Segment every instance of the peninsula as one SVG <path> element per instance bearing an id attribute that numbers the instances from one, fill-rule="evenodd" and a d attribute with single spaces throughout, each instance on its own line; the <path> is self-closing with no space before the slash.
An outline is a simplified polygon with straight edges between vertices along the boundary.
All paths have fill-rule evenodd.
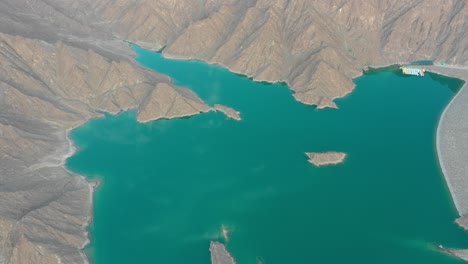
<path id="1" fill-rule="evenodd" d="M 234 72 L 248 76 L 258 81 L 287 83 L 298 101 L 321 108 L 337 106 L 333 100 L 351 92 L 354 87 L 353 78 L 360 75 L 366 65 L 385 65 L 417 59 L 428 59 L 462 67 L 468 66 L 468 44 L 466 19 L 468 8 L 464 1 L 450 0 L 418 1 L 414 0 L 394 1 L 322 1 L 251 1 L 229 0 L 200 1 L 124 0 L 120 1 L 104 0 L 89 1 L 83 0 L 5 0 L 0 2 L 0 178 L 2 187 L 0 191 L 0 263 L 89 263 L 83 249 L 89 242 L 86 230 L 92 218 L 93 184 L 64 168 L 65 159 L 75 151 L 68 138 L 68 131 L 106 113 L 114 114 L 131 109 L 138 109 L 140 122 L 164 118 L 174 118 L 208 111 L 209 107 L 182 88 L 175 86 L 168 77 L 142 68 L 134 62 L 134 53 L 125 41 L 130 41 L 147 49 L 162 50 L 163 56 L 181 59 L 196 59 L 223 66 Z M 438 134 L 438 148 L 445 175 L 456 175 L 449 183 L 464 226 L 467 200 L 461 185 L 466 181 L 468 168 L 460 159 L 466 156 L 466 133 L 461 120 L 468 116 L 465 87 L 444 114 Z M 215 243 L 214 250 L 222 251 L 221 246 Z"/>
<path id="2" fill-rule="evenodd" d="M 216 111 L 219 111 L 223 113 L 228 117 L 238 121 L 241 121 L 240 112 L 235 110 L 235 109 L 225 106 L 217 104 L 215 104 L 213 108 L 215 112 Z"/>
<path id="3" fill-rule="evenodd" d="M 143 123 L 164 118 L 169 119 L 190 116 L 210 111 L 210 107 L 206 104 L 192 91 L 186 88 L 180 87 L 176 87 L 166 83 L 159 83 L 140 106 L 140 109 L 137 118 L 138 121 Z"/>
<path id="4" fill-rule="evenodd" d="M 198 97 L 199 96 L 189 89 L 184 87 L 180 87 L 164 83 L 159 83 L 156 86 L 140 105 L 137 120 L 142 123 L 163 119 L 168 119 L 192 116 L 198 114 L 213 111 L 219 111 L 225 114 L 229 118 L 239 121 L 241 120 L 240 113 L 232 108 L 218 104 L 216 104 L 212 107 L 210 107 Z"/>

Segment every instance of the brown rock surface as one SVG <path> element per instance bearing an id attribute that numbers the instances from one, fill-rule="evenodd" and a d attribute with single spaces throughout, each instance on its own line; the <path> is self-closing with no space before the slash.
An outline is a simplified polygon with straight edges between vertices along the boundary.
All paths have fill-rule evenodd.
<path id="1" fill-rule="evenodd" d="M 324 152 L 320 153 L 312 152 L 307 152 L 305 153 L 309 159 L 308 161 L 312 164 L 318 167 L 326 165 L 333 165 L 341 163 L 344 161 L 347 155 L 345 153 L 339 152 Z"/>
<path id="2" fill-rule="evenodd" d="M 210 107 L 203 102 L 196 94 L 187 88 L 179 87 L 175 87 L 165 83 L 159 83 L 156 87 L 148 96 L 147 101 L 141 105 L 139 114 L 138 114 L 137 118 L 139 122 L 146 122 L 163 118 L 173 118 L 189 116 L 210 111 Z"/>
<path id="3" fill-rule="evenodd" d="M 327 1 L 301 0 L 295 1 L 275 0 L 237 1 L 211 0 L 194 2 L 190 6 L 184 1 L 119 1 L 119 5 L 111 5 L 109 0 L 99 0 L 94 4 L 99 15 L 117 36 L 156 50 L 165 47 L 163 54 L 167 57 L 185 59 L 196 59 L 223 65 L 232 71 L 252 77 L 256 80 L 272 82 L 287 82 L 295 93 L 295 98 L 303 103 L 326 107 L 337 107 L 332 100 L 350 93 L 354 86 L 352 79 L 361 73 L 361 69 L 369 65 L 385 65 L 397 62 L 428 59 L 445 61 L 450 64 L 467 65 L 468 61 L 468 38 L 464 37 L 468 29 L 467 23 L 468 7 L 463 1 L 451 0 L 424 1 L 420 0 L 354 1 L 339 0 Z"/>
<path id="4" fill-rule="evenodd" d="M 327 1 L 307 0 L 288 1 L 284 0 L 254 0 L 250 1 L 232 0 L 206 0 L 189 2 L 177 0 L 99 0 L 95 1 L 83 0 L 36 0 L 32 6 L 28 0 L 9 0 L 7 5 L 0 3 L 0 11 L 6 14 L 0 20 L 0 28 L 9 31 L 15 23 L 15 31 L 30 33 L 39 38 L 65 39 L 73 45 L 95 49 L 102 54 L 106 52 L 113 56 L 127 56 L 130 52 L 122 47 L 120 43 L 110 39 L 114 37 L 131 41 L 146 48 L 159 50 L 165 47 L 163 54 L 167 57 L 186 59 L 196 59 L 223 65 L 234 72 L 249 76 L 256 80 L 272 82 L 287 82 L 294 91 L 296 99 L 306 104 L 316 105 L 320 108 L 336 106 L 332 99 L 344 96 L 353 90 L 354 84 L 351 79 L 361 74 L 361 69 L 370 65 L 386 65 L 398 62 L 427 59 L 445 61 L 449 64 L 468 65 L 468 38 L 464 37 L 468 29 L 467 21 L 468 7 L 464 1 L 454 0 L 436 0 L 432 1 L 416 0 L 358 0 L 354 1 L 340 0 Z M 28 27 L 20 26 L 14 21 L 19 18 L 29 22 Z M 9 19 L 12 8 L 19 13 L 15 19 Z M 51 33 L 47 28 L 54 28 L 56 33 Z M 82 10 L 94 10 L 89 13 Z"/>
<path id="5" fill-rule="evenodd" d="M 269 82 L 285 81 L 289 84 L 297 100 L 322 107 L 335 107 L 333 99 L 349 93 L 355 87 L 351 79 L 360 74 L 362 67 L 423 59 L 441 60 L 451 64 L 468 65 L 467 6 L 464 1 L 450 0 L 325 1 L 305 0 L 290 1 L 282 0 L 210 0 L 193 1 L 169 0 L 0 0 L 0 244 L 0 263 L 82 263 L 87 261 L 81 250 L 87 240 L 84 230 L 90 218 L 91 186 L 84 179 L 63 169 L 64 159 L 74 151 L 67 138 L 68 131 L 105 111 L 115 113 L 137 107 L 149 119 L 166 114 L 176 116 L 165 106 L 154 112 L 158 83 L 170 83 L 168 78 L 139 68 L 132 62 L 133 52 L 122 40 L 128 40 L 155 51 L 165 47 L 164 56 L 186 59 L 193 58 L 223 65 L 236 72 Z M 194 99 L 175 88 L 167 89 L 188 112 L 195 110 L 186 105 Z"/>

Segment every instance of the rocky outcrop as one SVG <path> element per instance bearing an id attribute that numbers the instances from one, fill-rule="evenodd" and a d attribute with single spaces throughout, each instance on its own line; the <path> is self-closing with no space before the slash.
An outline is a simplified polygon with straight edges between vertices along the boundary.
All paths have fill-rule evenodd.
<path id="1" fill-rule="evenodd" d="M 140 110 L 137 118 L 139 122 L 146 122 L 163 118 L 169 119 L 174 118 L 190 116 L 204 112 L 210 111 L 210 107 L 206 104 L 193 92 L 187 88 L 170 86 L 166 83 L 159 83 L 156 87 L 148 96 L 147 101 L 140 106 Z"/>
<path id="2" fill-rule="evenodd" d="M 213 111 L 219 111 L 225 114 L 229 118 L 239 121 L 241 120 L 239 112 L 229 107 L 217 104 L 212 107 L 210 107 L 205 103 L 192 91 L 186 88 L 169 85 L 165 83 L 159 83 L 156 87 L 147 97 L 145 101 L 140 105 L 140 109 L 137 118 L 138 121 L 143 123 L 160 119 L 169 119 L 182 117 L 186 117 L 202 113 Z"/>
<path id="3" fill-rule="evenodd" d="M 306 152 L 305 154 L 309 159 L 308 161 L 312 164 L 318 167 L 328 165 L 335 165 L 343 162 L 347 156 L 346 153 L 340 152 L 324 152 L 320 153 L 314 152 Z"/>
<path id="4" fill-rule="evenodd" d="M 216 103 L 213 107 L 214 111 L 219 111 L 223 113 L 228 117 L 238 121 L 241 121 L 240 112 L 235 110 L 235 109 L 225 106 L 217 104 Z"/>
<path id="5" fill-rule="evenodd" d="M 211 241 L 210 245 L 211 261 L 212 264 L 234 264 L 236 263 L 233 258 L 230 254 L 226 249 L 224 245 L 220 243 L 215 241 Z"/>
<path id="6" fill-rule="evenodd" d="M 453 256 L 457 258 L 464 259 L 462 260 L 468 261 L 468 250 L 464 249 L 452 249 L 446 248 L 441 245 L 439 245 L 438 248 L 440 251 Z"/>
<path id="7" fill-rule="evenodd" d="M 454 250 L 448 249 L 444 251 L 458 258 L 463 259 L 463 260 L 468 261 L 468 250 Z"/>

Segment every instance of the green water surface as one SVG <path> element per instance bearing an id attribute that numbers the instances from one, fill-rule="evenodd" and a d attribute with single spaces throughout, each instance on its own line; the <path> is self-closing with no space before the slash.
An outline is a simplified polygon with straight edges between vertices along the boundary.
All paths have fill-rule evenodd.
<path id="1" fill-rule="evenodd" d="M 227 118 L 221 113 L 208 113 L 192 117 L 138 124 L 133 111 L 92 121 L 72 132 L 72 137 L 80 150 L 66 162 L 69 169 L 102 182 L 94 197 L 94 216 L 91 230 L 91 243 L 87 250 L 93 263 L 179 263 L 210 264 L 209 244 L 211 240 L 223 241 L 239 264 L 260 263 L 275 264 L 298 263 L 428 263 L 463 263 L 436 250 L 439 244 L 449 247 L 468 247 L 468 235 L 453 223 L 457 215 L 439 167 L 435 145 L 436 127 L 440 115 L 462 82 L 432 74 L 423 77 L 403 76 L 393 69 L 374 71 L 354 80 L 357 86 L 353 93 L 337 102 L 339 109 L 319 110 L 296 102 L 286 85 L 257 83 L 218 67 L 194 61 L 178 61 L 163 59 L 161 55 L 134 47 L 143 66 L 171 76 L 176 84 L 191 88 L 210 105 L 221 103 L 241 111 L 243 120 L 239 122 Z M 342 165 L 317 168 L 308 163 L 304 152 L 343 151 L 350 155 Z M 228 242 L 223 238 L 221 230 L 223 226 L 231 232 Z"/>

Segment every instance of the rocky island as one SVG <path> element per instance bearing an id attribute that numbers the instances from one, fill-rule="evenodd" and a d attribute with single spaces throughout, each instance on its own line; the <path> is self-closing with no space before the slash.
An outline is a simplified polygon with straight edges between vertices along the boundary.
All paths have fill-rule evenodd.
<path id="1" fill-rule="evenodd" d="M 319 153 L 315 152 L 306 152 L 305 154 L 309 159 L 308 161 L 312 164 L 318 167 L 322 166 L 331 165 L 335 165 L 343 162 L 348 154 L 341 152 L 323 152 Z"/>
<path id="2" fill-rule="evenodd" d="M 467 5 L 462 1 L 453 0 L 417 1 L 304 1 L 248 1 L 230 0 L 198 1 L 122 0 L 117 2 L 109 0 L 5 0 L 0 3 L 0 182 L 2 187 L 0 191 L 0 263 L 89 263 L 83 249 L 88 242 L 87 226 L 91 220 L 93 187 L 91 183 L 64 168 L 64 161 L 74 150 L 68 138 L 69 131 L 106 112 L 114 114 L 131 109 L 138 109 L 140 122 L 164 118 L 173 118 L 207 111 L 209 107 L 182 88 L 174 86 L 169 78 L 142 68 L 135 63 L 133 50 L 124 41 L 131 41 L 147 49 L 160 50 L 166 58 L 195 59 L 219 65 L 259 81 L 287 83 L 294 92 L 294 97 L 301 102 L 320 108 L 337 107 L 333 100 L 351 92 L 354 87 L 353 78 L 361 74 L 361 69 L 369 65 L 383 65 L 420 59 L 429 59 L 463 67 L 468 66 Z M 453 114 L 446 113 L 446 120 L 466 113 L 465 96 L 458 95 Z M 224 247 L 214 242 L 213 251 L 227 257 Z M 447 142 L 440 134 L 441 150 Z M 466 178 L 466 167 L 460 167 L 462 176 Z M 467 212 L 459 208 L 463 220 Z M 466 149 L 460 148 L 458 152 L 466 154 Z"/>

